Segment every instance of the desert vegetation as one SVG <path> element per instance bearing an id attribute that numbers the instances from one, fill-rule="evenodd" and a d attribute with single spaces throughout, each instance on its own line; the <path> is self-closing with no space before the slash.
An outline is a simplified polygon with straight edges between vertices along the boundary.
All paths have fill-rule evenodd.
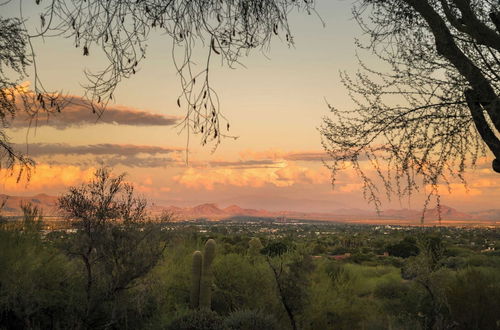
<path id="1" fill-rule="evenodd" d="M 59 203 L 67 218 L 66 227 L 49 231 L 45 230 L 41 209 L 29 204 L 23 205 L 24 218 L 16 223 L 3 218 L 0 234 L 0 327 L 4 329 L 448 329 L 494 329 L 500 326 L 497 312 L 500 308 L 500 234 L 496 228 L 406 227 L 347 225 L 317 222 L 277 223 L 272 219 L 242 218 L 232 222 L 209 222 L 205 221 L 175 222 L 167 215 L 155 219 L 145 212 L 145 201 L 136 197 L 131 186 L 124 183 L 123 176 L 113 176 L 109 170 L 103 169 L 96 172 L 91 182 L 72 188 L 60 198 Z"/>

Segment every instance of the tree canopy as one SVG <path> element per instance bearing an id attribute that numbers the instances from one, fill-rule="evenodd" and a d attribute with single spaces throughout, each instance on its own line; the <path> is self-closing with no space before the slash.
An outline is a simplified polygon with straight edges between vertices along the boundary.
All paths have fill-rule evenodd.
<path id="1" fill-rule="evenodd" d="M 380 68 L 376 69 L 359 60 L 359 71 L 354 75 L 342 74 L 343 82 L 356 105 L 351 111 L 330 106 L 333 116 L 325 119 L 322 129 L 323 143 L 333 161 L 330 165 L 334 178 L 342 168 L 352 167 L 363 180 L 366 197 L 376 205 L 380 204 L 378 187 L 383 186 L 388 194 L 410 195 L 422 185 L 430 187 L 429 196 L 439 195 L 438 186 L 455 178 L 464 181 L 465 169 L 476 166 L 478 159 L 486 155 L 489 148 L 494 157 L 492 168 L 500 173 L 500 89 L 498 72 L 500 67 L 500 17 L 498 1 L 482 0 L 364 0 L 356 3 L 353 13 L 368 39 L 357 43 L 359 49 L 368 51 L 380 60 Z M 363 163 L 368 160 L 369 170 Z"/>

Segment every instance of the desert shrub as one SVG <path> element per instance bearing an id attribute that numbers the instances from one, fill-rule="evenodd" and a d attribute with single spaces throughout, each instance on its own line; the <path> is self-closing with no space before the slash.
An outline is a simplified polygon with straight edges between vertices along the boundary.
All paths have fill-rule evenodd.
<path id="1" fill-rule="evenodd" d="M 257 259 L 252 262 L 251 258 L 236 254 L 228 254 L 217 257 L 215 261 L 213 267 L 215 286 L 212 299 L 212 308 L 222 315 L 228 315 L 231 311 L 247 309 L 262 309 L 274 311 L 278 309 L 279 303 L 275 294 L 275 283 L 267 264 L 263 261 L 257 262 Z"/>
<path id="2" fill-rule="evenodd" d="M 482 267 L 493 267 L 500 268 L 500 258 L 493 256 L 489 256 L 481 254 L 474 254 L 476 255 L 472 255 L 466 260 L 467 266 Z"/>
<path id="3" fill-rule="evenodd" d="M 443 265 L 447 268 L 454 269 L 456 270 L 465 268 L 467 265 L 467 259 L 463 257 L 459 257 L 453 256 L 454 257 L 449 257 L 445 259 L 444 258 Z"/>
<path id="4" fill-rule="evenodd" d="M 404 326 L 412 324 L 414 325 L 418 324 L 420 302 L 422 298 L 423 293 L 420 287 L 410 282 L 404 282 L 400 280 L 388 280 L 378 283 L 374 291 L 374 297 L 379 301 L 380 301 L 385 315 L 386 315 L 396 323 L 398 327 L 405 328 Z"/>
<path id="5" fill-rule="evenodd" d="M 352 280 L 352 274 L 351 274 L 343 263 L 335 262 L 329 262 L 325 267 L 325 272 L 335 285 L 342 283 L 342 284 L 348 282 Z"/>
<path id="6" fill-rule="evenodd" d="M 265 246 L 261 251 L 262 254 L 272 257 L 280 256 L 284 254 L 289 251 L 291 247 L 284 243 L 279 241 L 275 242 L 272 242 Z"/>
<path id="7" fill-rule="evenodd" d="M 408 237 L 406 237 L 401 241 L 395 244 L 389 245 L 386 249 L 388 253 L 392 256 L 394 256 L 404 258 L 409 258 L 409 257 L 418 255 L 419 251 L 419 249 L 414 238 Z"/>
<path id="8" fill-rule="evenodd" d="M 44 244 L 35 234 L 18 231 L 6 231 L 0 230 L 0 328 L 13 329 L 46 329 L 75 328 L 81 325 L 82 310 L 79 303 L 83 296 L 83 292 L 80 288 L 81 279 L 77 274 L 77 266 L 57 250 Z"/>
<path id="9" fill-rule="evenodd" d="M 224 323 L 229 330 L 263 330 L 261 329 L 270 330 L 278 330 L 278 323 L 274 316 L 270 315 L 258 310 L 242 310 L 240 311 L 236 311 L 230 314 L 226 319 Z"/>
<path id="10" fill-rule="evenodd" d="M 225 330 L 226 328 L 224 324 L 223 319 L 216 313 L 212 311 L 203 309 L 201 310 L 192 310 L 185 313 L 174 319 L 170 323 L 166 328 L 168 330 Z"/>
<path id="11" fill-rule="evenodd" d="M 497 269 L 468 268 L 459 272 L 451 284 L 446 291 L 447 299 L 450 307 L 451 319 L 458 329 L 499 329 L 500 317 L 497 313 L 500 309 L 500 287 L 499 283 L 500 277 Z"/>

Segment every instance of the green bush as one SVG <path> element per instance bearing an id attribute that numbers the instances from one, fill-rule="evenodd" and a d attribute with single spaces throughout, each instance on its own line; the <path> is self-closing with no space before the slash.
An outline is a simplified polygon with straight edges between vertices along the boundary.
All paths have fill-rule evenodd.
<path id="1" fill-rule="evenodd" d="M 222 318 L 216 313 L 209 310 L 203 309 L 201 310 L 192 310 L 178 317 L 171 322 L 166 328 L 168 330 L 226 330 L 226 328 Z"/>
<path id="2" fill-rule="evenodd" d="M 387 246 L 386 251 L 392 256 L 394 256 L 404 258 L 409 258 L 409 257 L 418 255 L 419 251 L 419 249 L 417 246 L 416 241 L 414 238 L 410 237 L 406 237 L 406 238 L 399 242 L 398 243 Z"/>
<path id="3" fill-rule="evenodd" d="M 256 260 L 252 263 L 252 259 L 236 254 L 226 254 L 218 257 L 215 261 L 213 266 L 214 278 L 214 289 L 212 305 L 212 309 L 225 316 L 236 310 L 249 309 L 263 309 L 267 311 L 280 309 L 280 303 L 275 293 L 275 281 L 270 270 L 268 265 L 262 260 Z"/>
<path id="4" fill-rule="evenodd" d="M 0 329 L 10 329 L 33 328 L 45 329 L 52 328 L 77 328 L 81 319 L 82 311 L 79 302 L 83 297 L 80 289 L 80 279 L 76 274 L 78 269 L 63 254 L 54 249 L 43 244 L 41 240 L 34 235 L 18 231 L 0 231 Z"/>
<path id="5" fill-rule="evenodd" d="M 228 330 L 278 330 L 278 323 L 274 316 L 265 313 L 261 311 L 251 310 L 242 310 L 240 311 L 236 311 L 230 314 L 226 319 L 224 323 Z"/>
<path id="6" fill-rule="evenodd" d="M 459 272 L 452 283 L 448 287 L 446 291 L 447 299 L 450 308 L 452 320 L 456 323 L 459 329 L 499 329 L 500 317 L 497 312 L 500 310 L 500 289 L 498 269 L 476 268 L 469 268 Z"/>

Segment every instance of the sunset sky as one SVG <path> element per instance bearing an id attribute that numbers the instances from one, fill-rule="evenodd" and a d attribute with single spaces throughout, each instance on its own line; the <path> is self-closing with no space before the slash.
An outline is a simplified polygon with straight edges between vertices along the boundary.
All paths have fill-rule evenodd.
<path id="1" fill-rule="evenodd" d="M 117 173 L 126 172 L 140 193 L 157 202 L 182 206 L 211 202 L 224 206 L 237 204 L 243 207 L 262 208 L 270 210 L 331 211 L 344 208 L 372 208 L 363 198 L 360 181 L 349 170 L 339 177 L 336 188 L 332 190 L 330 174 L 321 161 L 328 160 L 322 150 L 320 134 L 317 129 L 328 112 L 327 102 L 339 107 L 353 107 L 339 77 L 339 71 L 355 72 L 357 65 L 354 39 L 361 36 L 361 31 L 351 17 L 351 1 L 318 1 L 318 10 L 326 26 L 315 15 L 291 14 L 290 23 L 295 39 L 295 48 L 290 48 L 276 39 L 266 54 L 255 51 L 241 61 L 246 66 L 232 69 L 213 61 L 211 81 L 222 102 L 221 107 L 238 139 L 225 139 L 213 154 L 211 146 L 202 147 L 198 136 L 191 136 L 189 150 L 189 164 L 185 163 L 186 132 L 179 132 L 175 125 L 184 113 L 175 105 L 180 92 L 180 85 L 171 60 L 171 39 L 156 33 L 151 37 L 146 58 L 133 78 L 122 82 L 114 96 L 115 101 L 97 124 L 91 113 L 76 106 L 67 108 L 60 118 L 54 118 L 28 130 L 21 118 L 8 133 L 21 150 L 28 150 L 38 164 L 30 183 L 16 183 L 12 177 L 0 176 L 0 191 L 11 195 L 56 194 L 87 179 L 99 164 L 112 166 Z M 48 89 L 66 91 L 77 102 L 83 93 L 84 69 L 98 69 L 106 63 L 98 53 L 84 58 L 68 39 L 54 38 L 36 41 L 40 75 Z M 468 174 L 468 192 L 462 185 L 453 183 L 451 193 L 443 189 L 442 203 L 466 211 L 500 207 L 500 178 L 490 170 L 490 160 L 483 160 L 477 170 Z M 422 195 L 416 195 L 412 200 L 385 202 L 383 208 L 418 208 L 422 206 Z M 37 13 L 26 8 L 25 15 L 38 19 Z M 18 16 L 18 7 L 10 6 L 11 16 Z M 206 54 L 206 48 L 198 47 L 200 59 Z M 361 54 L 370 63 L 377 64 L 368 54 Z"/>

